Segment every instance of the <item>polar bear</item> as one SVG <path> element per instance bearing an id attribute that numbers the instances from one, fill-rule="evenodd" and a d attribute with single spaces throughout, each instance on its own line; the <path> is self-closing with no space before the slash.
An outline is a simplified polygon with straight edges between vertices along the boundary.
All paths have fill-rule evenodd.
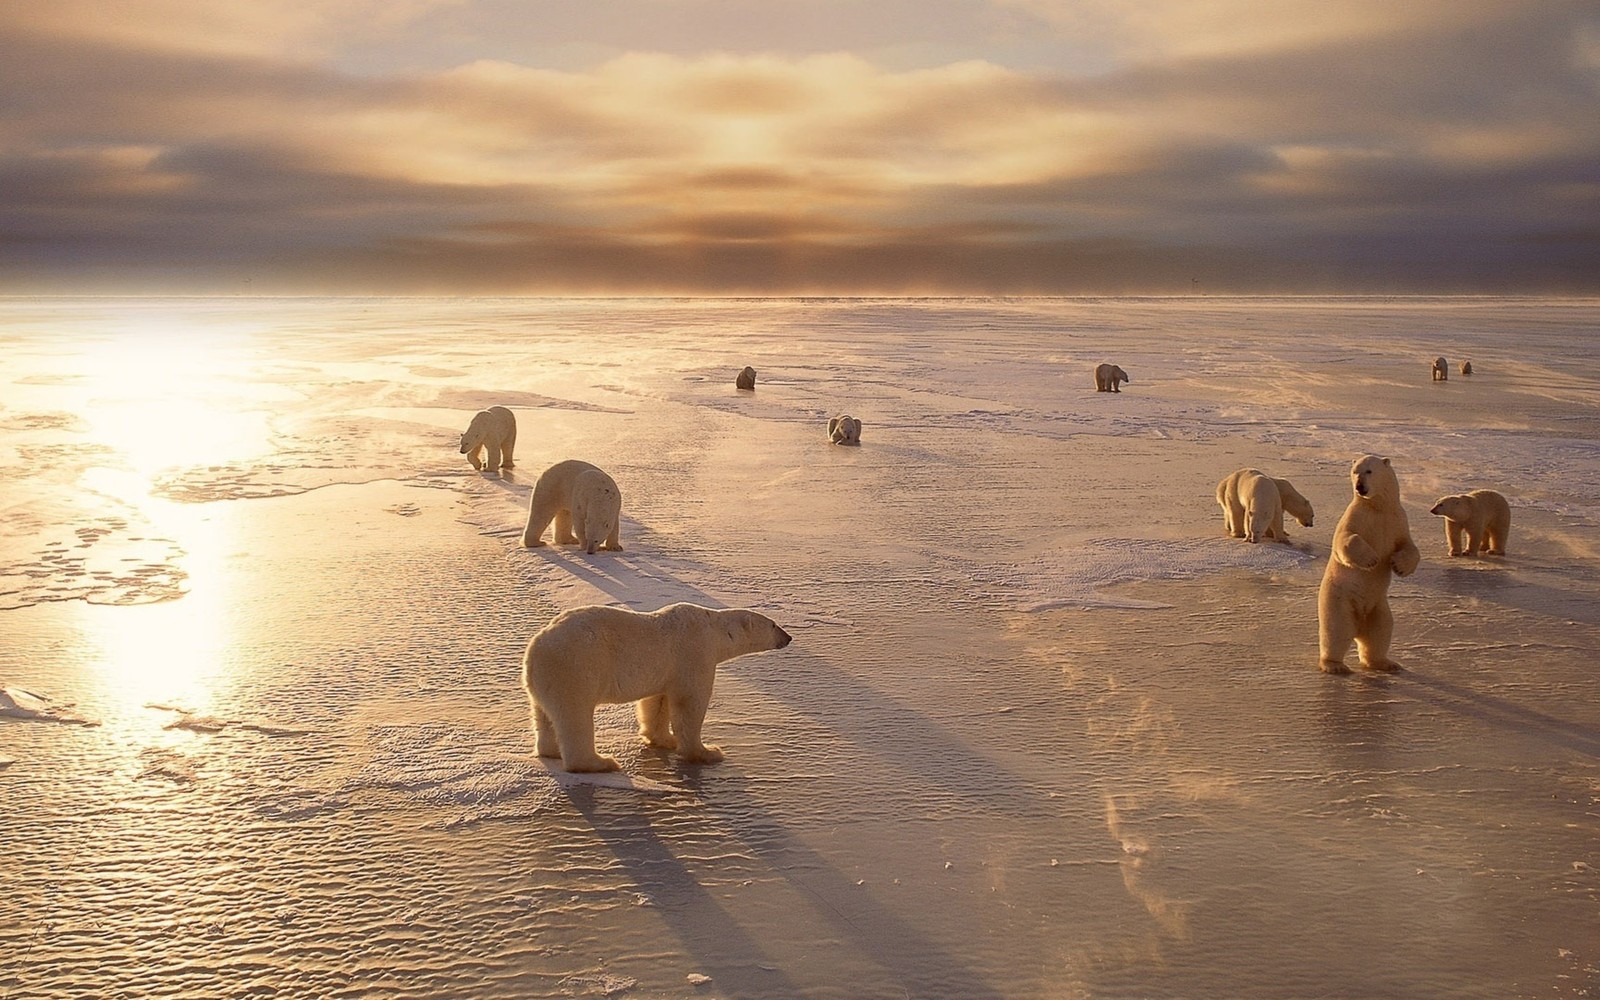
<path id="1" fill-rule="evenodd" d="M 751 367 L 747 366 L 740 371 L 736 377 L 736 389 L 754 391 L 757 372 Z"/>
<path id="2" fill-rule="evenodd" d="M 1236 538 L 1245 538 L 1255 544 L 1266 536 L 1287 543 L 1289 539 L 1283 525 L 1283 516 L 1286 511 L 1303 526 L 1311 527 L 1315 519 L 1312 505 L 1288 480 L 1272 478 L 1253 468 L 1236 470 L 1217 484 L 1216 498 L 1224 513 L 1226 533 Z"/>
<path id="3" fill-rule="evenodd" d="M 517 434 L 515 417 L 510 410 L 502 406 L 493 406 L 478 413 L 471 419 L 467 431 L 460 436 L 460 453 L 466 455 L 475 470 L 494 472 L 498 469 L 513 469 L 513 452 Z M 487 452 L 486 461 L 482 456 Z"/>
<path id="4" fill-rule="evenodd" d="M 1465 376 L 1469 376 L 1473 375 L 1473 367 L 1470 361 L 1463 361 L 1460 366 L 1459 370 L 1461 375 Z"/>
<path id="5" fill-rule="evenodd" d="M 850 445 L 860 445 L 861 421 L 846 414 L 838 417 L 830 418 L 828 422 L 828 435 L 832 443 Z"/>
<path id="6" fill-rule="evenodd" d="M 1351 640 L 1355 639 L 1363 668 L 1390 672 L 1401 667 L 1387 656 L 1394 624 L 1387 598 L 1392 572 L 1406 577 L 1416 569 L 1421 556 L 1410 534 L 1407 516 L 1402 505 L 1398 480 L 1389 458 L 1368 455 L 1355 460 L 1351 472 L 1354 494 L 1336 529 L 1318 598 L 1321 671 L 1334 675 L 1350 672 L 1343 662 Z"/>
<path id="7" fill-rule="evenodd" d="M 1441 497 L 1430 509 L 1430 513 L 1445 518 L 1445 530 L 1450 557 L 1468 555 L 1476 557 L 1483 551 L 1493 555 L 1504 555 L 1511 521 L 1511 510 L 1506 498 L 1497 491 L 1481 489 L 1462 494 Z M 1466 534 L 1466 546 L 1462 546 L 1462 533 Z"/>
<path id="8" fill-rule="evenodd" d="M 581 544 L 590 555 L 598 548 L 608 551 L 623 551 L 619 540 L 621 493 L 613 479 L 595 466 L 578 460 L 567 460 L 554 465 L 541 474 L 533 489 L 522 544 L 527 548 L 543 546 L 542 534 L 554 520 L 554 541 L 559 544 Z"/>
<path id="9" fill-rule="evenodd" d="M 567 772 L 617 771 L 618 762 L 595 752 L 593 717 L 597 705 L 635 702 L 640 735 L 647 745 L 673 751 L 687 763 L 708 764 L 723 760 L 721 748 L 702 743 L 702 726 L 712 695 L 717 664 L 744 654 L 782 648 L 791 643 L 791 636 L 768 617 L 749 609 L 715 609 L 680 602 L 647 614 L 610 606 L 585 606 L 563 612 L 529 641 L 523 659 L 523 685 L 529 697 L 537 755 L 561 758 Z"/>
<path id="10" fill-rule="evenodd" d="M 1132 381 L 1123 369 L 1115 365 L 1107 364 L 1101 364 L 1096 367 L 1094 375 L 1097 391 L 1102 392 L 1120 392 L 1119 383 Z"/>
<path id="11" fill-rule="evenodd" d="M 1432 364 L 1432 381 L 1444 381 L 1448 380 L 1449 367 L 1447 360 L 1443 356 L 1435 358 Z"/>

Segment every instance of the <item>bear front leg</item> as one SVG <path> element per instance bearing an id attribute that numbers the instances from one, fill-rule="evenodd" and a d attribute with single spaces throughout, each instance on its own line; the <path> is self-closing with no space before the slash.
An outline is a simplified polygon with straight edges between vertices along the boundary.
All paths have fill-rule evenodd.
<path id="1" fill-rule="evenodd" d="M 536 703 L 533 707 L 533 717 L 536 754 L 541 757 L 550 758 L 561 758 L 560 743 L 550 718 Z"/>
<path id="2" fill-rule="evenodd" d="M 1368 670 L 1390 672 L 1401 670 L 1401 665 L 1388 657 L 1393 631 L 1393 616 L 1386 599 L 1378 602 L 1367 617 L 1362 631 L 1358 632 L 1355 638 L 1362 667 Z"/>
<path id="3" fill-rule="evenodd" d="M 724 755 L 720 748 L 702 743 L 702 725 L 709 701 L 709 691 L 702 694 L 698 692 L 673 695 L 669 698 L 672 720 L 672 730 L 678 741 L 677 756 L 687 763 L 700 764 L 713 764 L 724 760 Z"/>
<path id="4" fill-rule="evenodd" d="M 1466 540 L 1466 553 L 1473 557 L 1478 557 L 1483 549 L 1487 549 L 1487 540 L 1481 528 L 1475 529 L 1469 525 L 1465 530 Z"/>
<path id="5" fill-rule="evenodd" d="M 674 751 L 678 746 L 678 742 L 669 729 L 670 715 L 667 698 L 664 694 L 639 700 L 636 705 L 636 712 L 639 723 L 639 734 L 646 744 L 652 747 Z"/>
<path id="6" fill-rule="evenodd" d="M 1463 527 L 1460 523 L 1446 519 L 1445 526 L 1448 548 L 1448 555 L 1452 557 L 1463 555 L 1462 542 Z"/>
<path id="7" fill-rule="evenodd" d="M 551 717 L 562 752 L 561 756 L 565 770 L 576 773 L 615 772 L 620 769 L 618 762 L 611 758 L 598 755 L 594 749 L 593 707 L 568 706 Z"/>
<path id="8" fill-rule="evenodd" d="M 1420 552 L 1415 544 L 1409 536 L 1405 536 L 1391 558 L 1390 565 L 1394 573 L 1402 577 L 1408 576 L 1414 572 L 1420 563 Z"/>
<path id="9" fill-rule="evenodd" d="M 1345 532 L 1335 536 L 1331 557 L 1349 567 L 1364 571 L 1370 571 L 1378 568 L 1380 560 L 1378 554 L 1366 540 L 1351 532 Z"/>
<path id="10" fill-rule="evenodd" d="M 481 445 L 475 447 L 466 454 L 473 468 L 477 471 L 481 471 L 483 467 L 481 456 L 483 449 Z"/>
<path id="11" fill-rule="evenodd" d="M 567 507 L 557 510 L 554 516 L 554 539 L 559 544 L 575 544 L 578 540 L 572 531 L 573 519 L 572 511 Z"/>
<path id="12" fill-rule="evenodd" d="M 620 542 L 620 524 L 613 527 L 607 539 L 601 548 L 606 551 L 614 551 L 618 552 L 623 551 L 623 547 Z"/>
<path id="13" fill-rule="evenodd" d="M 514 426 L 511 431 L 506 437 L 503 443 L 501 469 L 509 469 L 513 468 L 513 454 L 516 437 Z"/>
<path id="14" fill-rule="evenodd" d="M 522 546 L 527 547 L 540 547 L 546 544 L 542 539 L 545 530 L 550 524 L 555 512 L 546 508 L 538 502 L 536 497 L 530 504 L 529 518 L 526 524 L 522 539 Z"/>
<path id="15" fill-rule="evenodd" d="M 496 472 L 501 466 L 501 456 L 499 444 L 491 442 L 485 445 L 487 457 L 486 456 L 485 465 L 489 472 Z"/>

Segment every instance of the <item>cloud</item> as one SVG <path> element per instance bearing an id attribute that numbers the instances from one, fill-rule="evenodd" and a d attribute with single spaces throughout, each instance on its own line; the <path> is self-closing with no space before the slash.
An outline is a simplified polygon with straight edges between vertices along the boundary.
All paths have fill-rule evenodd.
<path id="1" fill-rule="evenodd" d="M 478 4 L 319 2 L 267 30 L 242 19 L 208 42 L 183 42 L 215 9 L 171 1 L 146 18 L 120 14 L 91 29 L 77 20 L 88 5 L 32 5 L 0 15 L 0 188 L 0 288 L 129 286 L 179 275 L 198 288 L 233 288 L 242 277 L 283 290 L 445 290 L 1027 291 L 1186 290 L 1198 274 L 1219 289 L 1417 288 L 1594 288 L 1600 279 L 1574 265 L 1589 253 L 1600 200 L 1600 142 L 1590 120 L 1600 81 L 1596 19 L 1582 4 L 1454 2 L 1447 20 L 1440 4 L 1283 5 L 1230 33 L 1227 20 L 1173 0 L 1109 0 L 1093 5 L 1006 0 L 1016 18 L 1104 35 L 1109 56 L 1094 72 L 1042 72 L 981 57 L 895 70 L 860 53 L 629 52 L 574 69 L 482 58 L 434 69 L 374 73 L 335 66 L 329 27 L 361 20 L 363 44 L 483 10 Z"/>

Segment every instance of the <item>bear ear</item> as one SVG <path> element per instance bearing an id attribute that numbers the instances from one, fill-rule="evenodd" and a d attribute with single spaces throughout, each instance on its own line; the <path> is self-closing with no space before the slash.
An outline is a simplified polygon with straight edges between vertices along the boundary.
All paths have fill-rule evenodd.
<path id="1" fill-rule="evenodd" d="M 1390 459 L 1385 456 L 1382 460 L 1383 465 L 1387 466 L 1391 465 Z"/>

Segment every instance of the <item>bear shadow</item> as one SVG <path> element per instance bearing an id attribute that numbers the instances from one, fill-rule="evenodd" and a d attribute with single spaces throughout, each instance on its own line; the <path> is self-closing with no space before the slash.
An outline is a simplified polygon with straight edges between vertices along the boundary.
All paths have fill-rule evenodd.
<path id="1" fill-rule="evenodd" d="M 859 759 L 872 759 L 966 801 L 973 814 L 1033 815 L 1026 805 L 1048 798 L 1051 792 L 982 753 L 926 715 L 869 685 L 824 659 L 791 645 L 779 659 L 740 673 L 741 682 L 753 685 L 854 748 Z M 1003 993 L 924 934 L 861 892 L 854 881 L 804 844 L 747 789 L 745 780 L 730 768 L 701 768 L 666 759 L 657 766 L 676 769 L 678 781 L 694 792 L 717 821 L 805 897 L 819 901 L 814 912 L 847 939 L 859 939 L 866 927 L 873 936 L 870 953 L 915 994 L 997 999 Z M 575 784 L 563 789 L 639 885 L 666 898 L 661 904 L 683 944 L 708 968 L 722 968 L 714 978 L 729 994 L 756 997 L 787 995 L 782 982 L 773 979 L 759 942 L 741 930 L 653 829 L 645 812 L 657 808 L 642 798 L 636 812 L 604 812 L 596 807 L 593 787 Z M 682 580 L 673 562 L 652 556 L 649 529 L 626 519 L 625 552 L 570 558 L 553 546 L 533 550 L 617 601 L 649 610 L 678 600 L 723 609 L 724 603 Z M 752 980 L 742 993 L 729 988 L 742 977 Z M 832 901 L 850 901 L 849 917 Z"/>

